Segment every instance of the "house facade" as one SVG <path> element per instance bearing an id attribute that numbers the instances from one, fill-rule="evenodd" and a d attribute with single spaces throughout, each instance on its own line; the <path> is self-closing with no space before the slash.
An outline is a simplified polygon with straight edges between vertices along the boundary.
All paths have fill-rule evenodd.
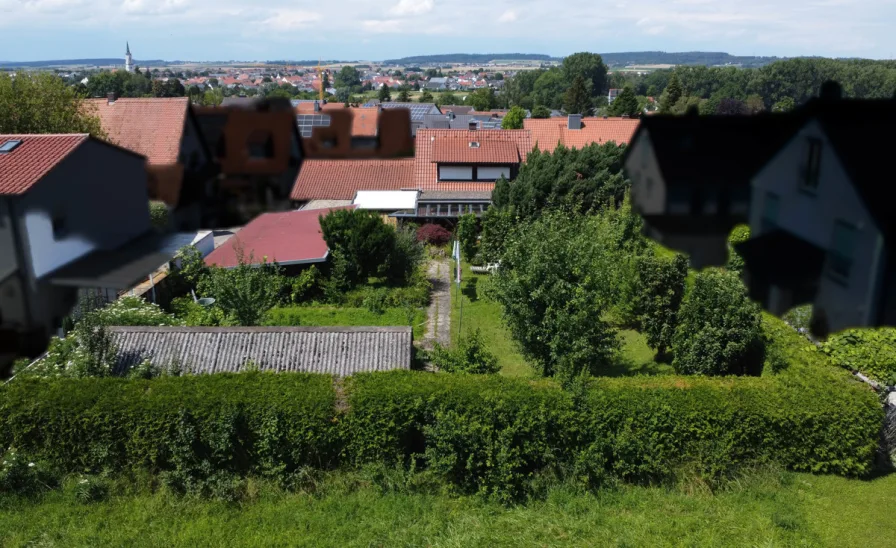
<path id="1" fill-rule="evenodd" d="M 79 289 L 115 287 L 108 275 L 133 274 L 133 283 L 152 270 L 140 271 L 124 257 L 116 262 L 107 262 L 100 255 L 128 247 L 151 232 L 144 157 L 83 134 L 64 135 L 0 135 L 0 330 L 15 334 L 19 353 L 27 354 L 42 349 L 50 335 L 56 333 L 75 304 Z"/>

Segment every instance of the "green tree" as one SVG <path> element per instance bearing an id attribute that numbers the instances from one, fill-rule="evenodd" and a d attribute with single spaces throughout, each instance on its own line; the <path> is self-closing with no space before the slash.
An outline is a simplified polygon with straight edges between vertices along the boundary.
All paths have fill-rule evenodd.
<path id="1" fill-rule="evenodd" d="M 560 109 L 563 105 L 564 93 L 570 85 L 565 80 L 562 72 L 558 69 L 553 69 L 542 72 L 534 83 L 532 98 L 535 104 L 544 105 L 552 109 Z M 586 89 L 585 95 L 590 97 Z"/>
<path id="2" fill-rule="evenodd" d="M 673 366 L 679 374 L 727 375 L 759 374 L 764 360 L 765 339 L 762 328 L 760 308 L 748 298 L 746 289 L 736 273 L 720 269 L 707 269 L 696 274 L 693 287 L 685 299 L 678 316 L 678 324 L 673 337 Z"/>
<path id="3" fill-rule="evenodd" d="M 439 370 L 451 373 L 482 374 L 494 374 L 500 371 L 497 357 L 488 350 L 485 343 L 482 339 L 481 332 L 478 328 L 472 332 L 462 337 L 455 348 L 446 348 L 437 343 L 432 354 L 432 362 Z"/>
<path id="4" fill-rule="evenodd" d="M 646 96 L 656 98 L 658 93 L 657 86 L 652 84 L 647 87 L 645 92 Z"/>
<path id="5" fill-rule="evenodd" d="M 646 337 L 648 344 L 658 352 L 658 356 L 662 358 L 672 345 L 679 310 L 685 293 L 688 268 L 688 260 L 684 255 L 676 254 L 672 259 L 659 257 L 654 254 L 646 254 L 637 261 L 637 273 L 635 282 L 637 290 L 635 310 L 641 331 Z"/>
<path id="6" fill-rule="evenodd" d="M 530 108 L 534 106 L 533 95 L 535 88 L 535 82 L 545 71 L 540 69 L 534 70 L 519 71 L 516 75 L 506 81 L 503 94 L 507 97 L 508 102 L 511 106 L 516 105 L 522 106 L 525 108 Z"/>
<path id="7" fill-rule="evenodd" d="M 200 102 L 202 106 L 218 106 L 222 104 L 223 100 L 223 91 L 219 88 L 217 89 L 209 89 L 203 94 Z"/>
<path id="8" fill-rule="evenodd" d="M 329 73 L 325 71 L 323 72 L 322 81 L 322 85 L 321 89 L 325 92 L 330 86 Z"/>
<path id="9" fill-rule="evenodd" d="M 772 110 L 774 112 L 790 112 L 795 108 L 795 104 L 794 100 L 790 97 L 784 97 L 773 105 Z"/>
<path id="10" fill-rule="evenodd" d="M 235 249 L 238 263 L 236 268 L 223 268 L 215 267 L 209 268 L 206 275 L 200 279 L 198 290 L 200 294 L 215 298 L 215 306 L 222 309 L 227 316 L 240 326 L 259 326 L 266 313 L 280 302 L 283 288 L 286 284 L 281 268 L 275 263 L 269 263 L 264 256 L 259 266 L 251 252 L 246 259 L 242 246 L 238 244 Z"/>
<path id="11" fill-rule="evenodd" d="M 428 90 L 424 90 L 421 94 L 418 100 L 421 103 L 432 103 L 433 101 L 433 97 L 432 93 Z"/>
<path id="12" fill-rule="evenodd" d="M 401 86 L 397 99 L 398 102 L 410 102 L 409 92 L 406 86 Z"/>
<path id="13" fill-rule="evenodd" d="M 622 222 L 622 215 L 633 217 L 630 212 L 621 213 L 617 210 L 607 210 L 597 215 L 581 216 L 555 210 L 519 227 L 507 241 L 505 250 L 501 257 L 501 267 L 494 279 L 495 298 L 501 305 L 505 321 L 524 354 L 533 361 L 538 371 L 544 376 L 557 376 L 564 380 L 584 374 L 598 374 L 613 363 L 619 345 L 615 331 L 602 318 L 613 302 L 619 277 L 619 258 L 629 253 L 626 232 L 626 222 Z"/>
<path id="14" fill-rule="evenodd" d="M 490 88 L 481 88 L 474 91 L 467 96 L 466 104 L 472 106 L 477 111 L 488 111 L 496 107 L 496 99 L 494 89 Z"/>
<path id="15" fill-rule="evenodd" d="M 561 146 L 551 152 L 531 151 L 513 183 L 503 186 L 499 180 L 493 195 L 493 203 L 499 207 L 513 206 L 516 215 L 524 219 L 537 216 L 544 210 L 553 207 L 568 207 L 586 211 L 603 207 L 610 203 L 619 204 L 630 185 L 623 172 L 623 159 L 625 147 L 610 142 L 602 144 L 593 143 L 580 149 L 571 149 Z"/>
<path id="16" fill-rule="evenodd" d="M 568 56 L 563 60 L 562 67 L 563 74 L 567 85 L 573 85 L 578 77 L 584 78 L 587 96 L 591 97 L 605 94 L 607 89 L 607 68 L 600 55 L 587 52 L 580 52 Z"/>
<path id="17" fill-rule="evenodd" d="M 677 73 L 673 72 L 668 84 L 660 98 L 660 112 L 666 114 L 671 113 L 674 107 L 683 96 L 683 89 Z"/>
<path id="18" fill-rule="evenodd" d="M 564 96 L 563 107 L 569 113 L 581 114 L 585 116 L 591 115 L 592 103 L 584 78 L 580 76 L 574 80 L 572 84 L 566 92 Z"/>
<path id="19" fill-rule="evenodd" d="M 444 92 L 440 93 L 436 100 L 436 102 L 439 106 L 444 105 L 460 105 L 458 97 L 452 92 Z"/>
<path id="20" fill-rule="evenodd" d="M 609 106 L 610 113 L 615 116 L 621 116 L 626 115 L 632 117 L 638 117 L 640 114 L 639 104 L 632 85 L 626 85 Z"/>
<path id="21" fill-rule="evenodd" d="M 550 118 L 552 112 L 548 108 L 542 105 L 539 105 L 534 107 L 532 111 L 531 117 L 535 119 L 541 119 Z"/>
<path id="22" fill-rule="evenodd" d="M 739 274 L 743 271 L 744 265 L 744 261 L 740 254 L 736 251 L 735 247 L 737 244 L 745 242 L 750 239 L 750 229 L 748 225 L 738 225 L 731 232 L 727 240 L 728 254 L 728 258 L 726 266 L 727 269 Z"/>
<path id="23" fill-rule="evenodd" d="M 521 106 L 514 106 L 507 112 L 502 120 L 502 129 L 523 129 L 526 112 Z"/>
<path id="24" fill-rule="evenodd" d="M 0 133 L 10 134 L 47 133 L 88 133 L 96 137 L 106 138 L 94 108 L 84 102 L 75 89 L 67 85 L 58 76 L 45 72 L 32 73 L 22 71 L 13 78 L 7 73 L 0 73 Z"/>
<path id="25" fill-rule="evenodd" d="M 378 93 L 378 98 L 380 102 L 388 102 L 392 101 L 390 89 L 388 85 L 384 84 L 380 89 Z"/>
<path id="26" fill-rule="evenodd" d="M 457 236 L 461 249 L 462 257 L 470 262 L 476 255 L 478 250 L 478 224 L 476 216 L 470 213 L 459 216 L 457 227 Z"/>
<path id="27" fill-rule="evenodd" d="M 360 74 L 355 67 L 345 64 L 335 76 L 334 78 L 335 88 L 340 89 L 344 88 L 351 90 L 355 88 L 360 88 L 361 84 Z"/>
<path id="28" fill-rule="evenodd" d="M 505 244 L 515 226 L 515 220 L 511 208 L 488 207 L 482 216 L 481 223 L 480 253 L 485 262 L 498 262 L 505 251 Z"/>

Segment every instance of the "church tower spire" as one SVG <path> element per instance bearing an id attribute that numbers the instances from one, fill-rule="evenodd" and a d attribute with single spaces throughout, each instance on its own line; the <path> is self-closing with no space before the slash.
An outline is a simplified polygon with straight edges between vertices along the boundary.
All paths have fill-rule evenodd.
<path id="1" fill-rule="evenodd" d="M 134 67 L 132 57 L 129 47 L 129 43 L 127 41 L 126 44 L 125 67 L 126 72 L 134 72 Z"/>

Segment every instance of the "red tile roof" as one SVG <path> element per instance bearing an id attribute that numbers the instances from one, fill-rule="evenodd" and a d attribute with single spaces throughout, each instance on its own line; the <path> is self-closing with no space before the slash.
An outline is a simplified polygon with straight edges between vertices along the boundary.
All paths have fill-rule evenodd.
<path id="1" fill-rule="evenodd" d="M 628 144 L 635 132 L 639 123 L 639 119 L 587 117 L 582 119 L 582 128 L 578 130 L 567 129 L 568 118 L 524 119 L 524 128 L 531 131 L 531 136 L 533 147 L 537 146 L 541 151 L 553 151 L 560 143 L 569 148 L 580 148 L 595 143 L 602 144 L 613 140 L 618 144 Z"/>
<path id="2" fill-rule="evenodd" d="M 516 143 L 507 141 L 495 141 L 491 140 L 479 141 L 477 135 L 472 135 L 470 143 L 457 139 L 450 139 L 438 140 L 432 143 L 432 161 L 437 163 L 468 164 L 514 164 L 520 162 L 520 156 Z"/>
<path id="3" fill-rule="evenodd" d="M 474 131 L 453 129 L 419 129 L 416 134 L 415 145 L 414 174 L 414 186 L 420 190 L 429 191 L 449 191 L 458 192 L 481 191 L 492 191 L 495 183 L 481 182 L 438 182 L 437 164 L 433 160 L 435 143 L 440 143 L 444 141 L 454 141 L 462 143 L 467 146 L 470 141 L 478 141 L 481 147 L 484 143 L 513 143 L 519 152 L 520 162 L 525 161 L 526 156 L 531 147 L 529 130 L 478 130 Z"/>
<path id="4" fill-rule="evenodd" d="M 283 265 L 320 262 L 326 260 L 328 249 L 320 230 L 319 217 L 337 209 L 353 208 L 354 206 L 336 208 L 304 211 L 294 211 L 262 214 L 254 219 L 229 240 L 209 254 L 205 259 L 206 264 L 230 268 L 238 266 L 237 249 L 241 246 L 245 261 L 249 262 L 251 253 L 251 264 L 259 264 L 266 258 L 268 262 L 277 262 Z"/>
<path id="5" fill-rule="evenodd" d="M 150 165 L 167 165 L 176 163 L 179 155 L 189 102 L 189 98 L 120 98 L 111 103 L 104 99 L 92 99 L 87 102 L 96 108 L 103 129 L 111 142 L 145 156 Z"/>
<path id="6" fill-rule="evenodd" d="M 291 200 L 302 201 L 317 199 L 352 200 L 358 190 L 397 190 L 414 187 L 414 158 L 388 160 L 349 159 L 343 160 L 307 160 L 303 163 L 291 194 Z"/>
<path id="7" fill-rule="evenodd" d="M 295 109 L 298 114 L 311 114 L 315 113 L 313 101 L 306 103 L 299 103 Z M 319 103 L 320 111 L 337 110 L 341 110 L 345 108 L 344 103 Z"/>
<path id="8" fill-rule="evenodd" d="M 8 153 L 0 153 L 0 195 L 16 195 L 24 193 L 74 150 L 90 137 L 86 134 L 60 134 L 26 135 L 5 134 L 0 136 L 0 145 L 11 140 L 20 140 L 21 144 Z"/>
<path id="9" fill-rule="evenodd" d="M 375 137 L 377 134 L 377 128 L 380 110 L 376 107 L 353 107 L 352 135 L 358 137 Z"/>

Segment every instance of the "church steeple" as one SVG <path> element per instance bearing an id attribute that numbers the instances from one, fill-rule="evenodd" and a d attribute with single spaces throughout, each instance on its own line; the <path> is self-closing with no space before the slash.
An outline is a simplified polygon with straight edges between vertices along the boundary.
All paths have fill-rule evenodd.
<path id="1" fill-rule="evenodd" d="M 125 67 L 126 72 L 134 72 L 134 67 L 132 57 L 129 47 L 129 43 L 127 41 L 126 44 Z"/>

